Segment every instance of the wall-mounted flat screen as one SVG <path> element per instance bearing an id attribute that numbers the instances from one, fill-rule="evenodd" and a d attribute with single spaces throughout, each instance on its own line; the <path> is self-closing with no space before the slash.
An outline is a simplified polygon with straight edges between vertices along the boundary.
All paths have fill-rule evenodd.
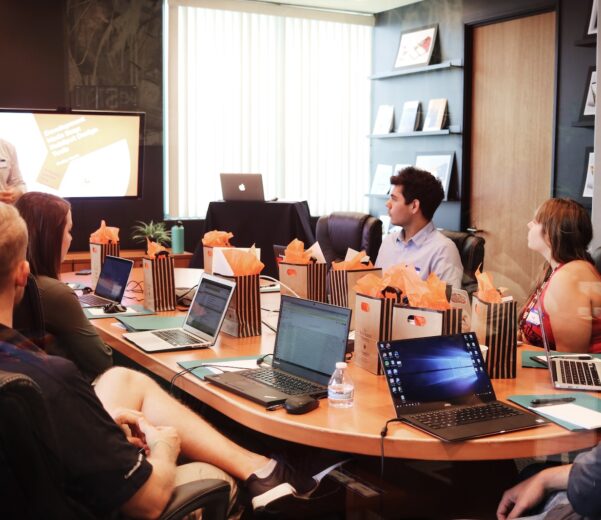
<path id="1" fill-rule="evenodd" d="M 144 124 L 144 114 L 129 112 L 59 112 L 53 111 L 0 109 L 0 138 L 12 144 L 16 150 L 19 169 L 29 191 L 42 191 L 70 198 L 125 197 L 139 197 L 141 189 L 142 151 Z"/>

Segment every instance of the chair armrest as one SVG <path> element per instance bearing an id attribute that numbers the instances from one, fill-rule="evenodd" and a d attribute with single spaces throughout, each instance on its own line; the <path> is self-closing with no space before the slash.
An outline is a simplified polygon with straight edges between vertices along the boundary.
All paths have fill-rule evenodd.
<path id="1" fill-rule="evenodd" d="M 176 487 L 170 500 L 162 514 L 159 520 L 173 520 L 181 518 L 193 511 L 203 508 L 203 520 L 218 520 L 225 519 L 228 511 L 229 501 L 230 485 L 226 481 L 215 479 L 204 479 L 186 483 Z"/>

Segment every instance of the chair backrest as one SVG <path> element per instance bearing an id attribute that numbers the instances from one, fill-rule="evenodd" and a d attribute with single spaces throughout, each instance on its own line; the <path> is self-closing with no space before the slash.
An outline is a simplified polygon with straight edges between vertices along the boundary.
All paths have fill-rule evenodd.
<path id="1" fill-rule="evenodd" d="M 13 327 L 29 339 L 39 347 L 44 349 L 45 333 L 44 319 L 39 290 L 35 278 L 30 274 L 25 288 L 23 297 L 19 304 L 15 306 L 13 313 Z"/>
<path id="2" fill-rule="evenodd" d="M 442 229 L 440 231 L 454 242 L 458 249 L 464 270 L 462 282 L 462 288 L 466 290 L 470 296 L 477 288 L 477 281 L 474 274 L 480 265 L 483 269 L 485 239 L 468 232 L 453 231 Z"/>
<path id="3" fill-rule="evenodd" d="M 382 223 L 379 219 L 367 214 L 355 212 L 335 212 L 327 216 L 319 217 L 316 228 L 316 236 L 327 262 L 343 260 L 349 247 L 359 251 L 364 249 L 374 263 L 382 241 Z"/>

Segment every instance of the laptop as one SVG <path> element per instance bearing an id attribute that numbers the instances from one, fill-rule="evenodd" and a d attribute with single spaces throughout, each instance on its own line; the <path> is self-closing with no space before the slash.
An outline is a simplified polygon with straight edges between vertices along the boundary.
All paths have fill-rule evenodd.
<path id="1" fill-rule="evenodd" d="M 203 272 L 198 283 L 198 286 L 182 327 L 130 333 L 126 333 L 123 337 L 136 345 L 146 352 L 152 353 L 190 349 L 207 348 L 214 344 L 219 333 L 235 288 L 235 282 L 208 274 Z"/>
<path id="2" fill-rule="evenodd" d="M 107 255 L 103 264 L 95 289 L 93 293 L 84 294 L 77 296 L 82 307 L 101 307 L 110 304 L 120 304 L 124 294 L 134 262 L 128 259 Z"/>
<path id="3" fill-rule="evenodd" d="M 228 201 L 265 201 L 261 174 L 239 173 L 221 173 L 220 176 L 223 200 Z"/>
<path id="4" fill-rule="evenodd" d="M 309 395 L 315 398 L 321 398 L 327 396 L 327 385 L 337 362 L 344 361 L 351 314 L 351 309 L 282 295 L 272 365 L 253 369 L 205 376 L 205 380 L 266 407 L 282 403 L 288 398 L 294 395 Z"/>
<path id="5" fill-rule="evenodd" d="M 540 319 L 540 327 L 545 353 L 547 365 L 553 386 L 558 389 L 584 390 L 591 391 L 601 391 L 601 359 L 593 358 L 585 353 L 575 355 L 567 353 L 565 354 L 555 351 L 552 354 L 544 326 L 543 313 L 542 309 L 539 304 L 538 308 Z M 584 357 L 590 359 L 577 359 Z"/>
<path id="6" fill-rule="evenodd" d="M 471 333 L 390 341 L 378 343 L 378 352 L 383 366 L 397 416 L 401 420 L 444 441 L 457 441 L 539 426 L 547 422 L 541 417 L 497 400 L 496 396 L 483 359 L 476 335 Z"/>

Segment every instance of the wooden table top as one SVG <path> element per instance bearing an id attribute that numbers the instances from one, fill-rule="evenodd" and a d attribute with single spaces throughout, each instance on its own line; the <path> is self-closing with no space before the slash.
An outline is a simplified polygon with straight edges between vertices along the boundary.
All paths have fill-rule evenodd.
<path id="1" fill-rule="evenodd" d="M 350 375 L 355 385 L 355 405 L 347 410 L 328 407 L 327 400 L 322 400 L 319 407 L 310 413 L 298 416 L 290 415 L 281 409 L 269 412 L 259 405 L 205 382 L 190 374 L 182 375 L 175 380 L 178 387 L 236 421 L 252 429 L 283 439 L 307 445 L 341 451 L 376 456 L 381 454 L 380 432 L 386 421 L 394 417 L 395 413 L 385 377 L 372 374 L 350 363 L 349 367 Z M 597 431 L 571 432 L 555 424 L 549 424 L 537 428 L 454 443 L 446 443 L 407 425 L 392 423 L 384 442 L 384 452 L 387 457 L 433 460 L 494 460 L 547 455 L 592 447 L 600 440 Z M 147 354 L 122 338 L 124 331 L 114 318 L 92 320 L 104 341 L 123 354 L 167 381 L 183 369 L 176 362 L 272 353 L 275 333 L 263 326 L 263 336 L 239 339 L 222 333 L 215 346 L 209 349 L 153 354 Z M 547 370 L 519 366 L 516 379 L 498 379 L 492 381 L 498 399 L 505 400 L 507 396 L 515 394 L 553 394 L 562 392 L 552 388 Z M 273 309 L 278 307 L 279 294 L 262 294 L 262 306 Z M 263 319 L 275 324 L 275 314 L 264 310 Z M 81 281 L 81 277 L 66 275 L 65 280 Z M 176 315 L 173 311 L 164 315 Z"/>

